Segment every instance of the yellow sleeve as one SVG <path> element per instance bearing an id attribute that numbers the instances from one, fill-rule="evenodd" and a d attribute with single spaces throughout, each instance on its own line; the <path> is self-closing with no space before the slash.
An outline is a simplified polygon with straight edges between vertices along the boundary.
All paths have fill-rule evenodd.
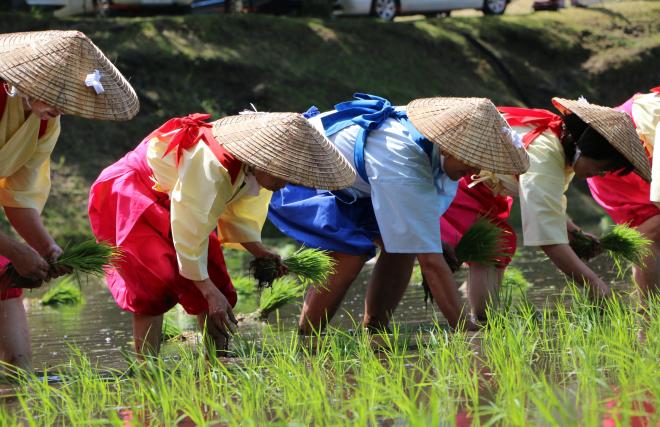
<path id="1" fill-rule="evenodd" d="M 261 188 L 256 196 L 247 194 L 231 202 L 222 214 L 218 223 L 219 237 L 223 243 L 240 243 L 261 241 L 261 231 L 265 222 L 272 193 L 271 191 Z"/>
<path id="2" fill-rule="evenodd" d="M 565 170 L 565 160 L 562 146 L 558 139 L 540 135 L 527 149 L 530 160 L 530 168 L 526 173 L 520 176 L 520 200 L 524 242 L 525 246 L 534 246 L 569 243 L 566 228 L 566 200 L 564 193 L 566 179 Z"/>
<path id="3" fill-rule="evenodd" d="M 205 143 L 199 143 L 192 150 L 184 151 L 177 173 L 177 179 L 170 194 L 171 204 L 171 215 L 172 236 L 176 252 L 181 276 L 191 280 L 203 280 L 208 278 L 208 239 L 233 192 L 229 175 Z"/>
<path id="4" fill-rule="evenodd" d="M 0 179 L 0 205 L 19 208 L 32 208 L 41 213 L 47 201 L 51 186 L 50 175 L 50 157 L 60 134 L 60 122 L 58 118 L 49 122 L 45 135 L 37 142 L 36 149 L 30 158 L 18 169 L 11 175 Z"/>

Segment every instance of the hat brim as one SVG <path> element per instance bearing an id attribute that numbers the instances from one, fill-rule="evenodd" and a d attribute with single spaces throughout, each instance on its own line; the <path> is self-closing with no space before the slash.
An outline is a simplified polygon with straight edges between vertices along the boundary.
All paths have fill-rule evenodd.
<path id="1" fill-rule="evenodd" d="M 349 187 L 354 183 L 356 174 L 354 170 L 338 150 L 301 115 L 296 113 L 254 113 L 227 117 L 214 122 L 213 133 L 217 141 L 235 157 L 247 164 L 291 183 L 308 187 L 334 190 Z"/>
<path id="2" fill-rule="evenodd" d="M 646 181 L 651 182 L 651 171 L 648 158 L 630 117 L 626 113 L 612 108 L 590 103 L 584 100 L 572 100 L 556 97 L 552 99 L 554 105 L 563 115 L 575 114 L 582 120 L 593 128 L 633 165 L 637 174 Z"/>

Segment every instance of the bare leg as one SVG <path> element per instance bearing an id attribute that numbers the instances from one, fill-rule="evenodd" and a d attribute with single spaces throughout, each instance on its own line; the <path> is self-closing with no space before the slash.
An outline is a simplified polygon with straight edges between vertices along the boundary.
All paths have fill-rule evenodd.
<path id="1" fill-rule="evenodd" d="M 365 300 L 365 313 L 363 322 L 365 326 L 380 329 L 387 326 L 392 314 L 398 305 L 409 283 L 416 255 L 412 254 L 389 253 L 381 251 L 370 279 Z"/>
<path id="2" fill-rule="evenodd" d="M 654 242 L 652 246 L 652 254 L 645 259 L 645 267 L 642 269 L 634 267 L 633 272 L 633 276 L 643 297 L 659 292 L 659 279 L 660 269 L 658 265 L 660 260 L 658 256 L 660 252 L 660 215 L 656 215 L 643 223 L 636 227 L 636 229 Z"/>
<path id="3" fill-rule="evenodd" d="M 474 318 L 480 320 L 485 320 L 486 316 L 486 309 L 489 303 L 494 305 L 497 301 L 497 294 L 502 282 L 504 270 L 481 264 L 471 264 L 469 270 L 469 274 L 467 282 L 467 298 L 471 308 L 471 313 Z"/>
<path id="4" fill-rule="evenodd" d="M 0 360 L 21 369 L 30 370 L 32 354 L 30 344 L 27 317 L 23 303 L 23 298 L 21 297 L 0 301 Z"/>
<path id="5" fill-rule="evenodd" d="M 205 333 L 205 345 L 208 356 L 214 353 L 216 357 L 226 356 L 228 348 L 229 340 L 227 336 L 223 334 L 214 322 L 208 317 L 207 313 L 204 313 L 197 316 L 199 326 Z"/>
<path id="6" fill-rule="evenodd" d="M 163 315 L 152 316 L 148 315 L 142 315 L 133 313 L 133 329 L 135 348 L 138 358 L 143 359 L 143 356 L 154 356 L 158 355 L 160 348 L 163 318 Z"/>
<path id="7" fill-rule="evenodd" d="M 364 264 L 367 260 L 367 256 L 359 256 L 335 252 L 330 254 L 336 260 L 335 272 L 328 280 L 324 289 L 311 287 L 306 294 L 299 320 L 299 328 L 301 333 L 305 334 L 309 334 L 314 330 L 320 330 L 333 317 L 336 312 L 348 289 L 361 270 Z"/>

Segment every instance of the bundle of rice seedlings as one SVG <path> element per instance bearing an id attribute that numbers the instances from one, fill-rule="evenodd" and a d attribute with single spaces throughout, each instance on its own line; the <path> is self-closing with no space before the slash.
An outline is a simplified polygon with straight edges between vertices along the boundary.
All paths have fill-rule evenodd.
<path id="1" fill-rule="evenodd" d="M 274 311 L 296 299 L 301 298 L 304 294 L 306 289 L 305 285 L 290 278 L 281 278 L 274 281 L 273 285 L 269 288 L 263 291 L 261 295 L 258 312 L 259 316 L 258 317 L 262 320 L 266 320 L 269 314 Z"/>
<path id="2" fill-rule="evenodd" d="M 182 331 L 175 322 L 171 320 L 168 316 L 164 316 L 161 332 L 161 341 L 171 341 L 179 339 L 183 335 Z"/>
<path id="3" fill-rule="evenodd" d="M 282 263 L 288 268 L 288 272 L 296 277 L 302 284 L 322 285 L 334 271 L 335 264 L 334 260 L 327 251 L 301 247 L 298 251 L 283 260 Z M 254 259 L 250 264 L 250 268 L 258 282 L 259 288 L 270 287 L 277 276 L 277 264 L 274 259 L 262 258 Z"/>
<path id="4" fill-rule="evenodd" d="M 507 255 L 502 248 L 503 235 L 504 231 L 486 218 L 480 216 L 463 236 L 454 249 L 455 260 L 447 249 L 442 249 L 448 264 L 453 272 L 457 271 L 463 263 L 470 262 L 488 265 L 496 265 L 499 258 L 506 257 Z M 425 278 L 422 276 L 422 285 L 424 293 L 424 298 L 425 306 L 429 301 L 434 301 Z"/>
<path id="5" fill-rule="evenodd" d="M 651 254 L 651 245 L 653 242 L 642 235 L 639 231 L 624 224 L 614 225 L 610 231 L 600 238 L 599 244 L 581 232 L 575 232 L 571 233 L 572 239 L 570 243 L 571 247 L 580 258 L 588 260 L 595 255 L 599 254 L 603 251 L 598 250 L 594 250 L 594 246 L 605 251 L 612 259 L 620 275 L 626 270 L 627 262 L 640 267 L 644 267 L 644 259 Z"/>
<path id="6" fill-rule="evenodd" d="M 456 256 L 461 263 L 470 262 L 491 265 L 496 265 L 498 257 L 506 257 L 507 255 L 502 248 L 503 230 L 484 217 L 480 217 L 463 236 L 455 248 L 455 252 Z"/>
<path id="7" fill-rule="evenodd" d="M 79 286 L 72 281 L 70 277 L 66 277 L 59 281 L 54 285 L 44 294 L 40 300 L 41 305 L 53 305 L 53 306 L 66 304 L 67 305 L 71 305 L 80 304 L 82 301 L 82 294 Z"/>
<path id="8" fill-rule="evenodd" d="M 612 259 L 620 274 L 625 270 L 625 265 L 626 261 L 639 267 L 643 267 L 645 258 L 652 254 L 651 245 L 653 242 L 635 229 L 623 224 L 615 225 L 605 236 L 600 239 L 601 245 Z"/>
<path id="9" fill-rule="evenodd" d="M 88 240 L 80 243 L 65 247 L 61 256 L 55 262 L 49 262 L 50 266 L 54 268 L 59 267 L 64 267 L 72 270 L 72 274 L 85 274 L 99 277 L 103 276 L 105 268 L 113 265 L 121 256 L 120 252 L 118 248 L 107 243 L 103 242 L 98 243 L 94 240 Z M 32 288 L 38 287 L 40 283 L 28 278 L 21 277 L 15 269 L 12 264 L 8 264 L 4 274 L 9 276 L 10 280 L 14 285 L 11 287 Z"/>
<path id="10" fill-rule="evenodd" d="M 236 291 L 238 295 L 243 296 L 247 296 L 256 293 L 257 289 L 253 281 L 250 277 L 246 276 L 237 276 L 239 277 L 232 278 L 232 282 Z"/>
<path id="11" fill-rule="evenodd" d="M 515 267 L 509 267 L 505 270 L 504 274 L 502 286 L 503 289 L 509 289 L 521 291 L 525 292 L 524 291 L 531 287 L 531 283 L 525 278 L 521 270 Z"/>

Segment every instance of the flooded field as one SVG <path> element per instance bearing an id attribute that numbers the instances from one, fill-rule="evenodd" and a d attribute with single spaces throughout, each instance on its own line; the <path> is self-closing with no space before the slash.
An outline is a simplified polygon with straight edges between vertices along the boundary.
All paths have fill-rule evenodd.
<path id="1" fill-rule="evenodd" d="M 103 280 L 91 280 L 82 284 L 84 303 L 74 307 L 64 306 L 54 307 L 40 305 L 39 300 L 44 291 L 27 291 L 25 302 L 28 311 L 35 366 L 42 368 L 56 365 L 68 360 L 70 346 L 75 346 L 88 355 L 92 361 L 111 367 L 125 366 L 120 350 L 132 351 L 131 314 L 120 310 L 115 304 Z M 542 253 L 524 249 L 512 264 L 522 270 L 527 280 L 535 285 L 529 289 L 528 297 L 538 308 L 554 304 L 563 288 L 564 278 L 555 269 L 551 263 L 543 259 Z M 442 315 L 432 303 L 425 306 L 421 284 L 413 279 L 394 317 L 394 321 L 405 329 L 432 328 L 434 322 L 445 323 Z M 364 296 L 371 265 L 368 264 L 351 289 L 332 325 L 341 328 L 354 328 L 354 321 L 359 321 L 363 315 Z M 290 304 L 279 311 L 279 321 L 284 329 L 295 329 L 300 308 L 295 304 Z M 611 267 L 604 256 L 595 262 L 601 272 L 621 289 L 627 289 L 628 285 L 616 279 L 615 273 L 607 270 Z M 181 328 L 194 330 L 195 322 L 181 310 L 175 311 L 172 317 Z M 256 297 L 239 298 L 237 312 L 249 313 L 257 307 Z M 254 326 L 247 324 L 244 332 L 254 333 Z M 456 274 L 459 283 L 465 276 L 465 270 Z M 170 351 L 175 345 L 165 345 L 164 352 Z M 247 274 L 247 270 L 235 267 L 234 270 Z M 275 321 L 275 314 L 271 314 L 271 321 Z"/>
<path id="2" fill-rule="evenodd" d="M 85 301 L 81 306 L 56 309 L 39 305 L 40 290 L 27 296 L 35 364 L 40 370 L 56 367 L 48 373 L 60 375 L 59 381 L 50 384 L 41 377 L 19 378 L 3 386 L 3 402 L 0 425 L 151 425 L 387 425 L 518 425 L 660 426 L 658 413 L 660 342 L 657 301 L 643 312 L 629 306 L 631 285 L 617 279 L 606 256 L 591 263 L 624 296 L 603 308 L 595 308 L 578 293 L 567 293 L 563 278 L 539 252 L 523 250 L 513 263 L 533 285 L 527 293 L 527 302 L 500 311 L 492 319 L 489 327 L 475 334 L 449 334 L 441 314 L 430 304 L 425 308 L 422 287 L 414 279 L 395 314 L 393 333 L 374 338 L 355 326 L 363 314 L 363 299 L 370 265 L 366 267 L 326 334 L 303 339 L 295 332 L 299 307 L 292 303 L 270 316 L 268 324 L 244 322 L 232 344 L 233 357 L 208 365 L 191 332 L 186 340 L 165 343 L 162 358 L 139 368 L 132 364 L 131 318 L 116 307 L 102 282 L 83 283 Z M 178 311 L 167 316 L 182 329 L 194 330 L 192 319 Z M 236 311 L 249 312 L 256 308 L 256 297 L 243 298 Z M 238 273 L 245 261 L 233 257 L 228 267 Z"/>

